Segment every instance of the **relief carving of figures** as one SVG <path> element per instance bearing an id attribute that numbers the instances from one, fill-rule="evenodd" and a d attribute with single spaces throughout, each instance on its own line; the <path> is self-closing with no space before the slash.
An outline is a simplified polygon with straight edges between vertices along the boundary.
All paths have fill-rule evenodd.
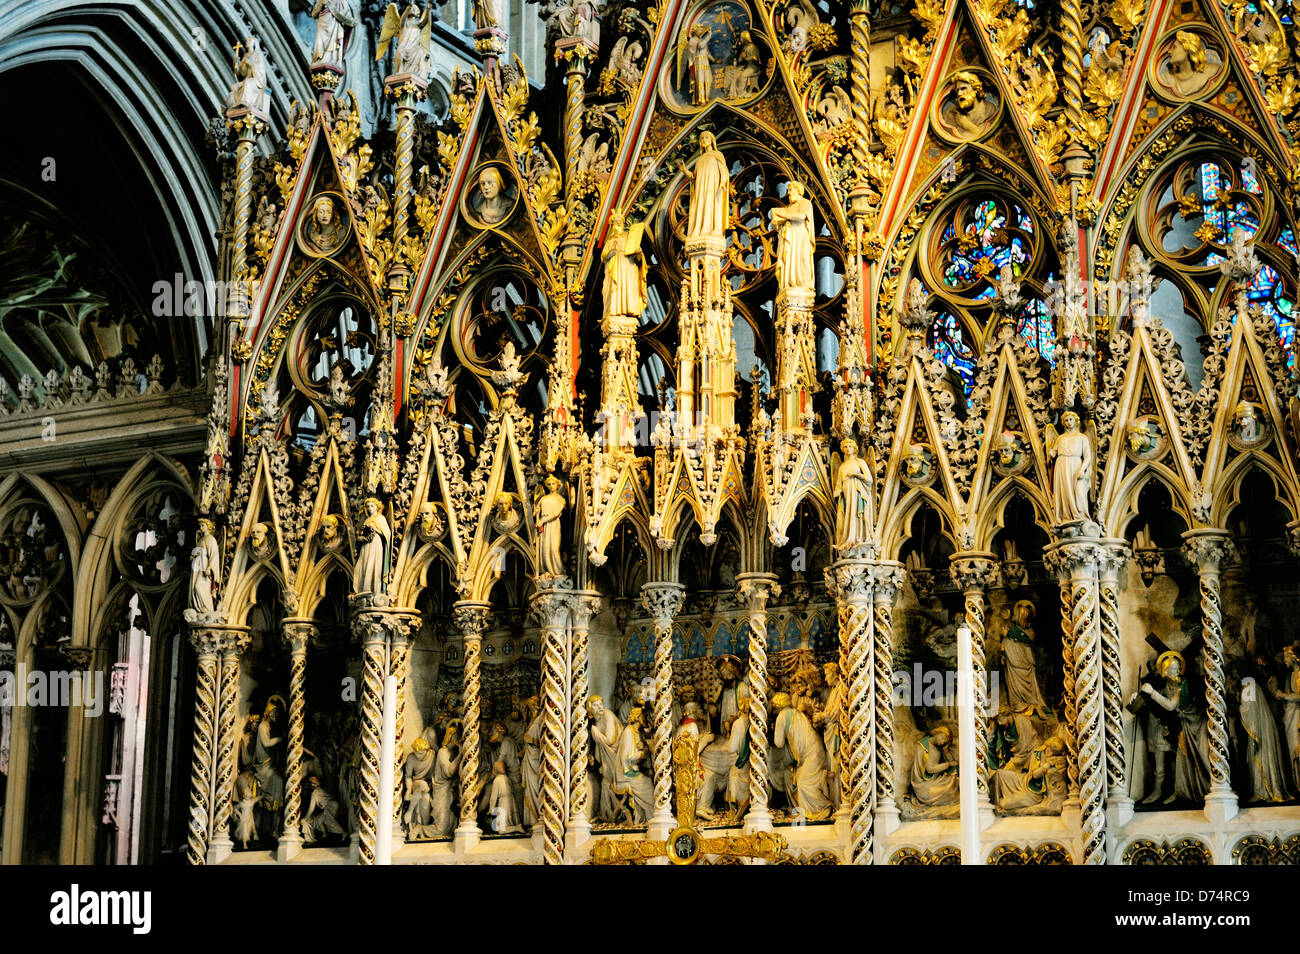
<path id="1" fill-rule="evenodd" d="M 1032 749 L 1022 767 L 1015 762 L 992 773 L 990 780 L 990 796 L 994 805 L 1003 812 L 1013 814 L 1058 814 L 1068 792 L 1065 746 L 1060 736 L 1054 735 Z"/>
<path id="2" fill-rule="evenodd" d="M 788 185 L 788 201 L 786 206 L 774 208 L 771 213 L 772 223 L 777 226 L 778 240 L 776 271 L 779 291 L 778 298 L 787 296 L 792 292 L 806 296 L 815 296 L 814 243 L 815 226 L 813 204 L 805 195 L 803 184 L 792 180 Z"/>
<path id="3" fill-rule="evenodd" d="M 730 221 L 729 172 L 724 154 L 718 149 L 714 135 L 707 131 L 700 134 L 701 154 L 692 171 L 682 170 L 691 184 L 686 240 L 706 240 L 725 246 L 727 229 Z"/>
<path id="4" fill-rule="evenodd" d="M 511 213 L 516 203 L 500 167 L 490 166 L 481 171 L 478 177 L 476 190 L 471 194 L 469 206 L 472 212 L 484 225 L 491 226 L 502 223 Z"/>
<path id="5" fill-rule="evenodd" d="M 346 832 L 339 820 L 340 805 L 338 800 L 325 788 L 320 777 L 313 774 L 308 779 L 310 794 L 306 810 L 301 821 L 301 830 L 304 843 L 313 843 L 321 841 L 330 836 L 345 836 Z"/>
<path id="6" fill-rule="evenodd" d="M 407 827 L 407 832 L 409 840 L 421 840 L 429 836 L 433 817 L 433 804 L 430 783 L 433 774 L 435 755 L 427 738 L 422 736 L 415 740 L 404 766 L 406 809 L 403 815 L 403 820 Z"/>
<path id="7" fill-rule="evenodd" d="M 1283 703 L 1283 723 L 1287 752 L 1291 767 L 1292 777 L 1300 787 L 1300 653 L 1294 644 L 1283 648 L 1281 655 L 1284 669 L 1282 685 L 1275 693 L 1277 699 Z"/>
<path id="8" fill-rule="evenodd" d="M 1001 649 L 1005 688 L 1009 707 L 1013 713 L 1031 709 L 1042 716 L 1048 709 L 1038 683 L 1034 647 L 1034 630 L 1033 625 L 1036 614 L 1035 604 L 1028 600 L 1019 600 L 1013 605 L 1011 622 L 1001 639 Z"/>
<path id="9" fill-rule="evenodd" d="M 845 688 L 842 682 L 838 663 L 831 662 L 823 665 L 825 688 L 821 703 L 814 716 L 814 726 L 821 728 L 827 763 L 827 792 L 834 807 L 839 808 L 841 798 L 840 780 L 842 752 L 841 741 L 841 719 L 845 706 Z"/>
<path id="10" fill-rule="evenodd" d="M 614 785 L 619 776 L 617 753 L 622 727 L 616 714 L 606 706 L 602 697 L 598 695 L 588 697 L 587 708 L 591 746 L 591 759 L 597 771 L 598 787 L 590 809 L 594 820 L 613 821 L 615 813 Z"/>
<path id="11" fill-rule="evenodd" d="M 268 111 L 267 77 L 264 55 L 257 37 L 251 36 L 246 39 L 246 47 L 235 66 L 236 80 L 232 87 L 226 105 L 229 110 L 248 109 L 264 114 Z"/>
<path id="12" fill-rule="evenodd" d="M 382 505 L 378 499 L 372 497 L 366 499 L 364 506 L 367 514 L 360 533 L 363 542 L 359 550 L 353 576 L 353 592 L 358 595 L 367 594 L 382 594 L 386 592 L 386 583 L 389 570 L 389 549 L 391 538 L 391 530 L 382 510 Z"/>
<path id="13" fill-rule="evenodd" d="M 300 242 L 309 254 L 320 256 L 332 253 L 342 245 L 346 237 L 347 231 L 345 222 L 340 218 L 334 199 L 325 194 L 316 198 L 311 207 L 300 228 Z"/>
<path id="14" fill-rule="evenodd" d="M 458 782 L 458 773 L 461 757 L 460 735 L 462 727 L 458 719 L 448 724 L 435 760 L 432 785 L 432 837 L 444 837 L 451 834 L 457 822 L 457 816 L 452 805 Z"/>
<path id="15" fill-rule="evenodd" d="M 1076 524 L 1091 519 L 1089 497 L 1094 477 L 1094 452 L 1091 437 L 1081 431 L 1079 415 L 1073 412 L 1066 412 L 1060 419 L 1065 430 L 1053 440 L 1054 430 L 1049 428 L 1048 452 L 1055 460 L 1052 476 L 1054 515 L 1056 522 L 1061 525 Z"/>
<path id="16" fill-rule="evenodd" d="M 376 53 L 376 60 L 382 60 L 392 40 L 396 38 L 392 76 L 410 74 L 420 79 L 428 78 L 430 67 L 431 33 L 431 9 L 423 10 L 412 0 L 405 12 L 400 12 L 397 3 L 390 3 L 386 11 Z"/>
<path id="17" fill-rule="evenodd" d="M 947 725 L 940 725 L 916 740 L 911 760 L 910 782 L 912 814 L 918 817 L 952 817 L 956 814 L 959 796 L 958 763 L 952 730 Z"/>
<path id="18" fill-rule="evenodd" d="M 710 30 L 706 24 L 697 24 L 693 28 L 686 44 L 686 54 L 689 65 L 691 102 L 696 105 L 706 105 L 712 96 L 714 59 L 710 51 Z"/>
<path id="19" fill-rule="evenodd" d="M 635 707 L 630 711 L 628 720 L 621 733 L 616 753 L 617 776 L 610 788 L 615 796 L 630 796 L 634 823 L 643 824 L 647 821 L 653 809 L 653 784 L 649 764 L 649 751 L 645 741 L 643 725 L 643 708 Z"/>
<path id="20" fill-rule="evenodd" d="M 283 698 L 277 695 L 270 698 L 261 714 L 254 712 L 247 717 L 241 737 L 239 762 L 242 768 L 255 782 L 255 792 L 250 793 L 246 784 L 245 796 L 254 800 L 249 805 L 250 812 L 255 808 L 257 834 L 264 839 L 274 839 L 278 834 L 276 827 L 279 812 L 284 803 L 284 781 L 275 763 L 283 737 L 278 732 L 284 719 L 286 708 Z M 238 828 L 247 823 L 243 816 L 237 813 L 236 824 Z"/>
<path id="21" fill-rule="evenodd" d="M 750 31 L 746 30 L 740 33 L 736 47 L 736 64 L 731 68 L 728 92 L 729 98 L 741 98 L 755 95 L 760 92 L 762 67 L 761 54 L 757 45 L 753 40 Z"/>
<path id="22" fill-rule="evenodd" d="M 1167 804 L 1179 799 L 1201 803 L 1211 785 L 1208 722 L 1203 708 L 1197 703 L 1192 685 L 1186 677 L 1184 659 L 1180 653 L 1168 650 L 1159 656 L 1156 663 L 1156 672 L 1163 684 L 1158 689 L 1154 680 L 1144 681 L 1139 690 L 1169 716 L 1153 711 L 1155 718 L 1147 724 L 1155 738 L 1148 738 L 1147 743 L 1154 755 L 1155 783 L 1151 792 L 1143 801 L 1147 803 L 1159 800 L 1165 788 L 1169 753 L 1174 752 L 1174 774 L 1173 791 L 1163 800 Z"/>
<path id="23" fill-rule="evenodd" d="M 1281 802 L 1291 799 L 1293 790 L 1288 780 L 1287 763 L 1282 736 L 1272 709 L 1267 678 L 1260 667 L 1243 658 L 1232 664 L 1238 719 L 1241 731 L 1238 738 L 1250 786 L 1241 793 L 1258 802 Z"/>
<path id="24" fill-rule="evenodd" d="M 858 456 L 858 446 L 855 440 L 849 439 L 842 442 L 843 459 L 840 464 L 835 477 L 836 523 L 835 547 L 842 552 L 846 552 L 871 540 L 874 521 L 874 475 L 864 459 Z"/>
<path id="25" fill-rule="evenodd" d="M 316 0 L 311 12 L 312 18 L 316 20 L 316 32 L 312 50 L 311 67 L 327 67 L 342 73 L 344 66 L 345 31 L 355 25 L 356 17 L 350 0 Z"/>
<path id="26" fill-rule="evenodd" d="M 795 708 L 789 693 L 778 692 L 772 699 L 774 735 L 772 744 L 778 748 L 786 748 L 793 763 L 790 769 L 794 801 L 805 821 L 819 820 L 829 817 L 832 807 L 827 791 L 827 770 L 826 755 L 822 738 L 807 715 Z"/>

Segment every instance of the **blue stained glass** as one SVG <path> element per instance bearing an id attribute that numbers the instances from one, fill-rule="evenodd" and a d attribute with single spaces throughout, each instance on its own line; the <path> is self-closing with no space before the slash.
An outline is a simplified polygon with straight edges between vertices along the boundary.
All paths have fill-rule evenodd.
<path id="1" fill-rule="evenodd" d="M 1293 255 L 1300 254 L 1300 249 L 1297 245 L 1293 231 L 1289 226 L 1283 229 L 1278 238 L 1278 245 Z"/>
<path id="2" fill-rule="evenodd" d="M 965 341 L 965 335 L 958 320 L 952 314 L 944 314 L 937 318 L 931 328 L 931 348 L 939 360 L 956 371 L 961 378 L 967 399 L 973 390 L 975 358 L 974 349 Z"/>
<path id="3" fill-rule="evenodd" d="M 974 207 L 971 219 L 944 269 L 944 282 L 953 287 L 969 286 L 984 278 L 995 277 L 1004 266 L 1011 265 L 1014 276 L 1024 275 L 1030 260 L 1030 250 L 1020 235 L 1007 236 L 1008 216 L 993 200 L 985 200 Z M 1012 205 L 1011 212 L 1017 229 L 1033 234 L 1032 219 L 1021 209 Z M 955 230 L 951 225 L 944 231 L 942 241 L 947 243 L 957 235 Z M 978 297 L 988 297 L 992 293 L 986 292 Z"/>
<path id="4" fill-rule="evenodd" d="M 1017 331 L 1028 344 L 1054 366 L 1055 335 L 1052 317 L 1045 303 L 1037 300 L 1031 300 L 1024 307 Z M 1048 276 L 1050 282 L 1054 276 Z"/>
<path id="5" fill-rule="evenodd" d="M 1242 163 L 1241 172 L 1242 185 L 1245 190 L 1254 194 L 1262 194 L 1262 190 L 1257 179 L 1252 162 Z"/>
<path id="6" fill-rule="evenodd" d="M 1263 265 L 1250 284 L 1248 291 L 1249 300 L 1256 305 L 1273 320 L 1281 343 L 1287 356 L 1288 367 L 1294 367 L 1295 361 L 1294 336 L 1295 338 L 1294 302 L 1282 296 L 1282 290 L 1279 273 L 1269 265 Z"/>
<path id="7" fill-rule="evenodd" d="M 1230 183 L 1216 163 L 1203 163 L 1200 169 L 1200 178 L 1203 219 L 1219 230 L 1220 241 L 1227 243 L 1231 241 L 1233 232 L 1239 229 L 1245 231 L 1248 237 L 1253 235 L 1259 230 L 1259 222 L 1248 203 L 1242 201 L 1219 208 L 1220 193 L 1231 189 Z M 1247 168 L 1242 169 L 1243 184 L 1250 192 L 1259 192 L 1259 185 L 1252 175 L 1250 181 L 1254 187 L 1250 187 L 1246 179 Z"/>

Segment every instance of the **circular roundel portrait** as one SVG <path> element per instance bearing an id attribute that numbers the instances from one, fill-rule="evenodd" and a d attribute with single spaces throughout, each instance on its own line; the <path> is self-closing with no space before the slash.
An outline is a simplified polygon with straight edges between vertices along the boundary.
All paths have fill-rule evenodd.
<path id="1" fill-rule="evenodd" d="M 482 165 L 473 173 L 463 199 L 462 209 L 467 218 L 475 224 L 484 228 L 493 228 L 501 226 L 511 218 L 519 201 L 519 189 L 515 176 L 505 163 L 493 162 Z"/>
<path id="2" fill-rule="evenodd" d="M 1227 72 L 1223 57 L 1212 36 L 1200 30 L 1187 28 L 1177 30 L 1163 41 L 1159 52 L 1154 59 L 1152 69 L 1156 87 L 1166 98 L 1176 100 L 1199 99 L 1216 89 Z"/>
<path id="3" fill-rule="evenodd" d="M 305 253 L 315 257 L 324 257 L 334 254 L 347 242 L 348 234 L 346 205 L 341 194 L 328 192 L 316 195 L 309 202 L 305 211 L 300 215 L 297 230 L 297 240 Z"/>
<path id="4" fill-rule="evenodd" d="M 932 121 L 938 135 L 951 142 L 967 142 L 982 138 L 994 128 L 1003 108 L 995 83 L 990 75 L 981 70 L 963 68 L 949 77 L 944 91 L 933 108 Z"/>

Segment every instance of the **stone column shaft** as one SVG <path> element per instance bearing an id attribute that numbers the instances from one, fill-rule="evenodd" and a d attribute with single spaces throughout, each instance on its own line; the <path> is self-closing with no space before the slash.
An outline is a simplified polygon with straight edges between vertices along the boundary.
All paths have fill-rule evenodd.
<path id="1" fill-rule="evenodd" d="M 873 590 L 875 564 L 868 560 L 846 558 L 838 561 L 825 571 L 828 587 L 836 595 L 841 646 L 841 679 L 846 687 L 847 731 L 842 740 L 842 779 L 848 776 L 845 787 L 850 833 L 848 859 L 851 864 L 871 864 L 873 856 L 873 814 L 876 783 L 875 699 L 873 685 L 875 675 Z"/>
<path id="2" fill-rule="evenodd" d="M 210 630 L 195 627 L 190 634 L 197 655 L 194 732 L 192 762 L 190 816 L 188 835 L 188 860 L 193 865 L 205 865 L 213 815 L 214 781 L 217 723 L 216 717 L 220 635 Z"/>
<path id="3" fill-rule="evenodd" d="M 281 842 L 296 845 L 301 845 L 301 831 L 300 827 L 303 775 L 305 712 L 305 677 L 308 646 L 316 634 L 316 625 L 309 620 L 286 619 L 282 624 L 282 630 L 289 649 L 289 705 L 286 748 L 284 823 Z"/>
<path id="4" fill-rule="evenodd" d="M 655 582 L 643 584 L 643 603 L 654 621 L 654 699 L 651 749 L 654 781 L 654 814 L 651 820 L 652 830 L 671 829 L 674 823 L 672 799 L 672 719 L 673 697 L 672 672 L 672 643 L 673 623 L 684 602 L 684 587 L 677 583 Z"/>
<path id="5" fill-rule="evenodd" d="M 454 624 L 463 637 L 463 675 L 462 698 L 464 736 L 461 742 L 460 787 L 460 823 L 455 834 L 468 845 L 477 841 L 480 831 L 477 821 L 478 815 L 479 780 L 481 677 L 481 643 L 483 634 L 487 631 L 491 617 L 491 605 L 487 603 L 463 601 L 455 604 L 453 608 Z"/>
<path id="6" fill-rule="evenodd" d="M 998 577 L 995 554 L 984 552 L 966 552 L 952 555 L 951 570 L 953 578 L 963 592 L 966 624 L 971 634 L 975 716 L 975 748 L 977 771 L 978 800 L 981 808 L 990 807 L 987 727 L 984 714 L 988 705 L 986 687 L 987 668 L 985 646 L 986 640 L 985 593 Z"/>
<path id="7" fill-rule="evenodd" d="M 1223 807 L 1225 820 L 1236 814 L 1237 800 L 1231 788 L 1226 683 L 1224 661 L 1220 574 L 1221 567 L 1232 555 L 1233 549 L 1230 536 L 1223 530 L 1199 529 L 1184 533 L 1184 548 L 1188 561 L 1197 569 L 1202 623 L 1202 659 L 1206 688 L 1206 700 L 1209 740 L 1209 765 L 1212 781 L 1206 800 L 1207 811 L 1217 804 Z"/>
<path id="8" fill-rule="evenodd" d="M 749 733 L 749 764 L 748 795 L 750 804 L 746 821 L 748 827 L 757 830 L 771 830 L 772 823 L 769 805 L 768 720 L 768 673 L 767 656 L 768 602 L 781 594 L 773 574 L 743 574 L 738 580 L 738 602 L 748 609 L 748 670 L 747 674 Z"/>

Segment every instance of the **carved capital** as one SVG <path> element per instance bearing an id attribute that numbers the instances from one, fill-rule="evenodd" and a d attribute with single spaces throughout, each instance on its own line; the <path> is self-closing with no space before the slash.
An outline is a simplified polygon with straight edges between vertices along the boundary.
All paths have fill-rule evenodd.
<path id="1" fill-rule="evenodd" d="M 575 629 L 584 630 L 589 627 L 591 619 L 599 613 L 602 603 L 600 595 L 593 591 L 581 591 L 575 594 L 572 609 L 572 621 Z"/>
<path id="2" fill-rule="evenodd" d="M 1098 541 L 1078 538 L 1068 538 L 1049 547 L 1044 553 L 1043 559 L 1045 567 L 1056 573 L 1063 582 L 1086 570 L 1098 568 L 1104 549 Z"/>
<path id="3" fill-rule="evenodd" d="M 1107 541 L 1102 547 L 1098 567 L 1099 577 L 1103 579 L 1116 580 L 1132 555 L 1132 550 L 1126 542 L 1120 541 Z"/>
<path id="4" fill-rule="evenodd" d="M 281 631 L 282 637 L 291 654 L 304 654 L 308 648 L 319 636 L 319 629 L 315 622 L 309 619 L 284 619 L 281 625 Z"/>
<path id="5" fill-rule="evenodd" d="M 1229 534 L 1225 531 L 1213 529 L 1188 530 L 1183 536 L 1184 541 L 1183 552 L 1188 562 L 1202 575 L 1218 573 L 1223 563 L 1236 559 L 1236 552 Z"/>
<path id="6" fill-rule="evenodd" d="M 532 598 L 530 606 L 532 617 L 545 630 L 561 630 L 565 628 L 577 600 L 576 594 L 569 589 L 548 588 L 539 590 Z"/>
<path id="7" fill-rule="evenodd" d="M 954 582 L 964 593 L 983 592 L 998 580 L 998 567 L 994 554 L 980 551 L 965 551 L 953 554 L 950 558 L 950 572 Z"/>
<path id="8" fill-rule="evenodd" d="M 83 647 L 60 646 L 59 653 L 71 669 L 80 672 L 85 672 L 90 669 L 95 652 L 91 648 Z"/>
<path id="9" fill-rule="evenodd" d="M 492 605 L 488 603 L 469 601 L 460 601 L 453 605 L 452 612 L 453 624 L 457 633 L 467 640 L 480 640 L 489 627 L 492 616 Z"/>
<path id="10" fill-rule="evenodd" d="M 418 625 L 419 619 L 418 615 L 409 611 L 405 612 L 374 610 L 364 610 L 353 614 L 352 621 L 352 631 L 364 644 L 385 641 L 389 638 L 400 641 L 406 639 Z"/>
<path id="11" fill-rule="evenodd" d="M 825 580 L 829 592 L 840 602 L 853 602 L 870 600 L 875 582 L 874 571 L 877 564 L 866 560 L 848 559 L 838 561 L 825 569 Z"/>
<path id="12" fill-rule="evenodd" d="M 649 614 L 654 620 L 657 626 L 670 626 L 684 604 L 684 588 L 681 584 L 661 582 L 645 583 L 642 588 L 642 596 L 643 604 Z"/>
<path id="13" fill-rule="evenodd" d="M 872 571 L 875 589 L 875 603 L 892 606 L 896 599 L 898 592 L 902 587 L 906 576 L 903 564 L 892 561 L 884 561 L 877 564 Z"/>
<path id="14" fill-rule="evenodd" d="M 765 611 L 769 601 L 780 596 L 781 590 L 775 575 L 762 573 L 740 574 L 737 580 L 736 600 L 738 604 L 744 607 L 750 612 L 758 612 Z"/>

